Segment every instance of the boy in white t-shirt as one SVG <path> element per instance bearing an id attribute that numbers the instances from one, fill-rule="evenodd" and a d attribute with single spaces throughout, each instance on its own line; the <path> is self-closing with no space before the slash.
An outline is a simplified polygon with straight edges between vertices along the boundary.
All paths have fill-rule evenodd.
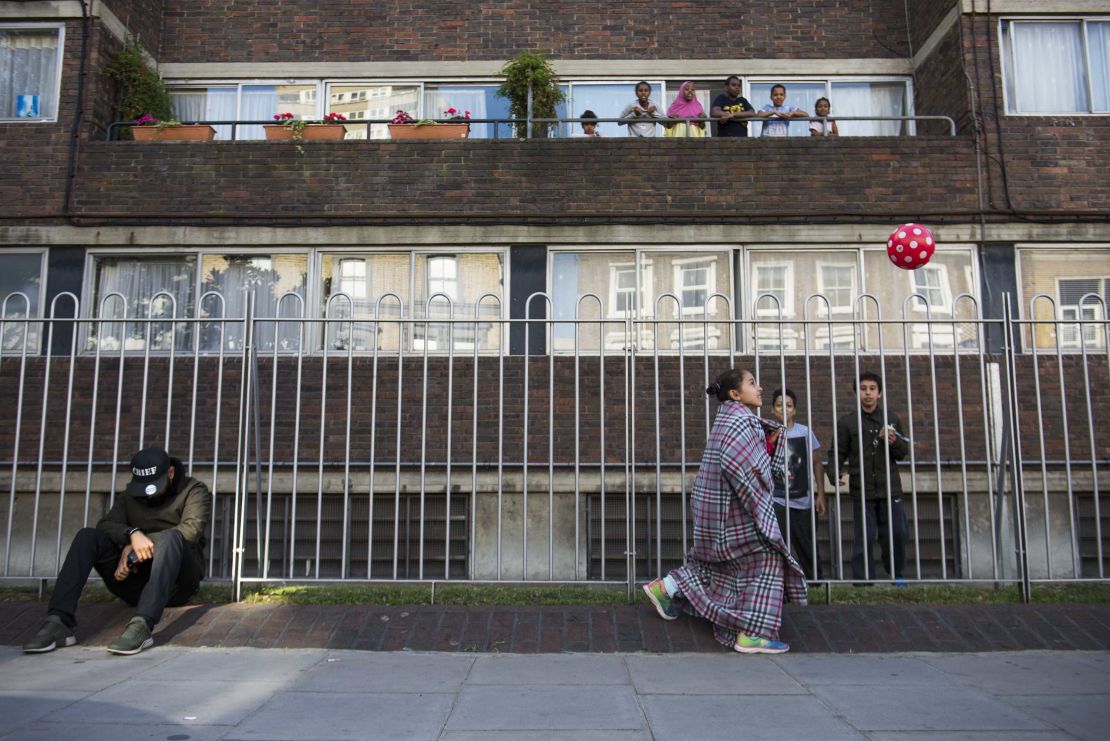
<path id="1" fill-rule="evenodd" d="M 821 446 L 815 435 L 803 424 L 795 423 L 796 407 L 796 394 L 788 388 L 775 390 L 772 399 L 773 416 L 787 428 L 787 445 L 786 478 L 782 470 L 774 470 L 774 508 L 782 534 L 809 579 L 822 579 L 823 575 L 820 555 L 814 535 L 813 520 L 824 516 L 827 510 L 822 465 L 818 451 Z M 816 487 L 816 497 L 811 496 Z"/>

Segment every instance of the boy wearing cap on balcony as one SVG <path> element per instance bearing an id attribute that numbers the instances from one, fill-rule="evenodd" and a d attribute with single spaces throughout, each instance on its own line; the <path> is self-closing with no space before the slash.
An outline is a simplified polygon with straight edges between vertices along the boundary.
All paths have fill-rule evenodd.
<path id="1" fill-rule="evenodd" d="M 58 576 L 44 625 L 33 639 L 22 646 L 25 653 L 43 653 L 76 643 L 75 632 L 78 600 L 93 567 L 99 573 L 107 589 L 137 609 L 122 635 L 107 647 L 112 654 L 133 655 L 153 645 L 152 630 L 166 606 L 183 606 L 196 591 L 203 576 L 205 545 L 211 506 L 208 486 L 188 476 L 180 460 L 170 457 L 162 448 L 148 448 L 137 452 L 131 461 L 132 481 L 95 528 L 84 528 L 77 532 Z"/>

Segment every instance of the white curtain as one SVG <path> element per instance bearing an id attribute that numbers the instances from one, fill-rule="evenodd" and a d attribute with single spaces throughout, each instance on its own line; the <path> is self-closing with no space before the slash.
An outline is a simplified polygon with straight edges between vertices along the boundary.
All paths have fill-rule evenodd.
<path id="1" fill-rule="evenodd" d="M 464 111 L 469 111 L 472 119 L 487 118 L 486 92 L 483 87 L 443 87 L 425 92 L 424 101 L 424 118 L 437 119 L 445 117 L 445 109 L 454 108 L 462 115 Z M 476 124 L 471 127 L 470 138 L 492 138 L 492 124 Z"/>
<path id="2" fill-rule="evenodd" d="M 95 315 L 107 319 L 124 317 L 123 308 L 118 298 L 105 299 L 109 294 L 120 293 L 126 300 L 126 316 L 137 318 L 179 318 L 192 316 L 195 273 L 195 259 L 190 257 L 167 257 L 150 258 L 98 258 L 97 266 Z M 117 350 L 122 342 L 125 350 L 143 350 L 146 344 L 147 328 L 144 323 L 127 323 L 126 327 L 105 322 L 103 329 L 102 350 Z M 170 321 L 164 323 L 152 322 L 149 329 L 150 348 L 154 350 L 169 350 L 175 336 L 177 349 L 188 349 L 191 331 L 188 324 L 180 324 L 175 329 Z M 153 296 L 164 291 L 175 297 L 176 305 L 164 298 L 152 304 Z"/>
<path id="3" fill-rule="evenodd" d="M 228 120 L 234 120 L 236 116 L 236 106 L 237 92 L 236 88 L 226 88 L 190 89 L 171 90 L 175 118 L 181 122 Z M 232 126 L 216 126 L 216 139 L 231 139 Z"/>
<path id="4" fill-rule="evenodd" d="M 58 34 L 56 30 L 42 31 L 0 30 L 0 118 L 14 118 L 18 116 L 33 118 L 53 118 L 57 111 L 57 48 Z M 24 103 L 22 111 L 19 104 L 22 96 Z"/>
<path id="5" fill-rule="evenodd" d="M 243 90 L 240 116 L 240 120 L 269 120 L 278 112 L 278 94 L 275 86 L 245 86 Z M 255 126 L 239 126 L 237 139 L 265 139 L 265 132 L 259 124 Z"/>
<path id="6" fill-rule="evenodd" d="M 1089 22 L 1087 26 L 1088 32 L 1088 51 L 1090 63 L 1090 72 L 1093 97 L 1092 106 L 1093 110 L 1104 112 L 1110 110 L 1110 22 Z"/>
<path id="7" fill-rule="evenodd" d="M 848 83 L 832 83 L 831 101 L 833 118 L 837 119 L 839 134 L 847 136 L 898 136 L 906 129 L 904 121 L 842 121 L 839 117 L 866 116 L 905 116 L 906 85 L 901 82 L 852 82 Z"/>
<path id="8" fill-rule="evenodd" d="M 1013 58 L 1014 87 L 1017 99 L 1011 103 L 1014 111 L 1024 113 L 1049 113 L 1086 112 L 1088 108 L 1082 43 L 1079 22 L 1016 22 L 1011 25 L 1010 36 Z"/>

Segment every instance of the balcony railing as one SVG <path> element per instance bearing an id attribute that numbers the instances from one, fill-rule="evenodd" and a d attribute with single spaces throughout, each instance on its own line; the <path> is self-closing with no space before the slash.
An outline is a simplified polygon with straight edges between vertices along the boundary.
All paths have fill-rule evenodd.
<path id="1" fill-rule="evenodd" d="M 571 136 L 560 136 L 559 132 L 562 124 L 603 123 L 654 123 L 665 126 L 682 125 L 688 128 L 697 124 L 712 124 L 716 119 L 709 117 L 696 118 L 661 118 L 638 121 L 622 118 L 533 118 L 529 119 L 505 118 L 472 118 L 464 122 L 471 125 L 492 125 L 493 139 L 516 138 L 512 134 L 513 128 L 520 124 L 527 124 L 527 138 L 580 138 Z M 954 138 L 957 134 L 956 123 L 951 117 L 942 115 L 916 115 L 912 116 L 856 116 L 800 117 L 789 120 L 798 123 L 816 121 L 823 122 L 824 137 L 829 136 L 829 122 L 852 122 L 856 121 L 912 123 L 938 121 L 947 125 L 948 135 Z M 201 120 L 176 122 L 185 125 L 201 124 L 216 127 L 230 127 L 230 140 L 237 140 L 239 127 L 280 125 L 270 120 Z M 344 126 L 348 131 L 365 129 L 366 135 L 360 138 L 371 139 L 371 126 L 384 126 L 393 123 L 393 119 L 368 119 L 364 120 L 350 120 L 340 123 L 326 122 L 322 120 L 304 120 L 305 124 L 327 124 Z M 114 121 L 107 127 L 107 140 L 120 140 L 120 133 L 135 126 L 133 121 Z M 440 123 L 464 123 L 454 119 L 422 119 L 421 122 Z M 747 124 L 766 123 L 768 119 L 753 117 L 742 122 Z M 505 131 L 509 134 L 503 137 L 501 131 Z"/>

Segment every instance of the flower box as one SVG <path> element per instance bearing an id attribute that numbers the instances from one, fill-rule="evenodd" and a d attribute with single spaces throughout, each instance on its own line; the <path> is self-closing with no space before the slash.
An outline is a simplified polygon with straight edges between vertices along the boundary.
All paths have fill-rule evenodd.
<path id="1" fill-rule="evenodd" d="M 346 126 L 331 124 L 309 124 L 302 127 L 300 139 L 306 141 L 335 140 L 344 140 L 346 133 Z M 266 139 L 272 141 L 290 141 L 295 139 L 295 129 L 283 125 L 264 125 Z"/>
<path id="2" fill-rule="evenodd" d="M 392 124 L 388 124 L 391 139 L 398 140 L 419 140 L 468 138 L 469 132 L 469 123 L 451 123 L 429 124 L 420 125 L 407 123 L 403 124 Z"/>
<path id="3" fill-rule="evenodd" d="M 181 124 L 183 125 L 157 126 L 132 126 L 133 139 L 137 141 L 152 141 L 156 142 L 177 141 L 208 141 L 214 139 L 216 131 L 212 126 L 203 124 Z"/>

